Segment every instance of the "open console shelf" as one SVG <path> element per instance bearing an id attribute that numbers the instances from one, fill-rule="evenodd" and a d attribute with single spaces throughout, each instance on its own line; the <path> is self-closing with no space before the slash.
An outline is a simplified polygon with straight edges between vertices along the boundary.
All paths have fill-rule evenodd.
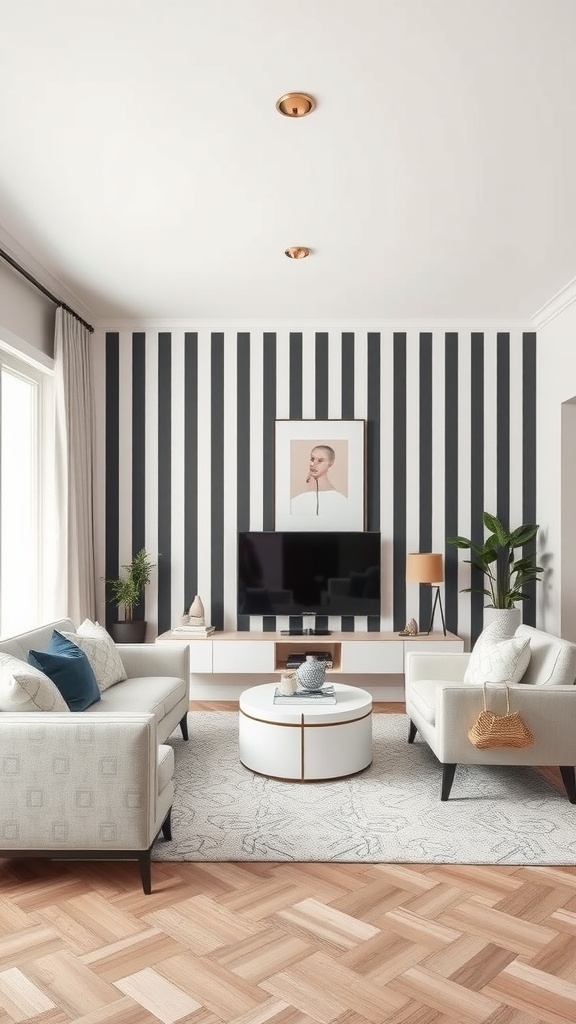
<path id="1" fill-rule="evenodd" d="M 284 636 L 279 632 L 214 632 L 209 638 L 188 638 L 181 634 L 165 633 L 157 638 L 156 643 L 172 642 L 188 643 L 190 647 L 191 693 L 197 699 L 230 699 L 255 682 L 274 681 L 286 667 L 286 660 L 292 654 L 305 654 L 311 651 L 329 651 L 332 656 L 332 667 L 327 675 L 338 676 L 340 681 L 358 685 L 374 692 L 389 692 L 388 684 L 396 686 L 394 699 L 403 699 L 400 678 L 404 674 L 406 654 L 411 651 L 442 652 L 447 651 L 464 652 L 464 641 L 453 634 L 436 633 L 406 638 L 392 632 L 334 632 L 329 636 Z"/>
<path id="2" fill-rule="evenodd" d="M 330 664 L 327 668 L 327 672 L 341 670 L 341 652 L 342 646 L 340 642 L 332 642 L 329 638 L 319 637 L 292 637 L 294 638 L 274 642 L 274 651 L 275 671 L 280 672 L 287 668 L 287 661 L 290 656 L 301 655 L 304 662 L 307 654 L 318 653 L 329 655 Z"/>

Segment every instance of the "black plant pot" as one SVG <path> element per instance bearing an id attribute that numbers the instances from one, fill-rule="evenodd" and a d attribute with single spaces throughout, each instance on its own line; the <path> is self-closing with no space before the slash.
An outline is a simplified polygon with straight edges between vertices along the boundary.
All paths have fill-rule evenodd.
<path id="1" fill-rule="evenodd" d="M 112 623 L 108 629 L 115 643 L 145 643 L 147 622 L 142 620 L 134 620 L 132 621 L 123 621 Z"/>

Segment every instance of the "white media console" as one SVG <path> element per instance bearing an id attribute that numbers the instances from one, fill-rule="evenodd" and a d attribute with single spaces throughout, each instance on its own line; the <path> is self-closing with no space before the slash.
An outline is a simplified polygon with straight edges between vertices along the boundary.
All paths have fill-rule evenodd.
<path id="1" fill-rule="evenodd" d="M 326 674 L 340 682 L 361 687 L 369 692 L 375 700 L 404 701 L 404 673 L 405 655 L 410 651 L 464 651 L 464 640 L 449 632 L 445 637 L 442 633 L 421 634 L 415 637 L 400 637 L 398 633 L 370 632 L 334 632 L 327 636 L 284 636 L 279 633 L 257 632 L 217 632 L 206 638 L 197 638 L 169 631 L 158 636 L 156 643 L 187 643 L 190 647 L 191 669 L 191 699 L 206 700 L 236 700 L 242 691 L 257 684 L 277 680 L 290 655 L 315 651 L 331 652 L 332 666 Z"/>

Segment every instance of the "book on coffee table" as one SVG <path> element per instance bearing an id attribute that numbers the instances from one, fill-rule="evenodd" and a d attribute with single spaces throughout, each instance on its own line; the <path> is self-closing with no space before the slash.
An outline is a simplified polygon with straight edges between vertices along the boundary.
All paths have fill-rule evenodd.
<path id="1" fill-rule="evenodd" d="M 180 625 L 172 628 L 172 635 L 190 638 L 197 638 L 208 637 L 215 631 L 215 627 L 211 625 L 199 626 Z"/>
<path id="2" fill-rule="evenodd" d="M 273 704 L 291 704 L 295 705 L 306 704 L 335 704 L 336 702 L 334 687 L 330 685 L 318 690 L 301 690 L 289 695 L 281 693 L 278 687 L 276 688 L 273 700 Z"/>

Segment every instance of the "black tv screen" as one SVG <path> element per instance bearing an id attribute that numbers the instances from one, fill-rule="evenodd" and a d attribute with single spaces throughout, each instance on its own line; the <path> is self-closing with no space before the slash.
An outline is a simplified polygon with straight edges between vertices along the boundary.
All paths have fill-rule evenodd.
<path id="1" fill-rule="evenodd" d="M 380 615 L 381 567 L 381 536 L 379 532 L 288 532 L 240 532 L 238 538 L 238 613 L 252 615 L 302 615 L 308 613 L 327 615 Z"/>

